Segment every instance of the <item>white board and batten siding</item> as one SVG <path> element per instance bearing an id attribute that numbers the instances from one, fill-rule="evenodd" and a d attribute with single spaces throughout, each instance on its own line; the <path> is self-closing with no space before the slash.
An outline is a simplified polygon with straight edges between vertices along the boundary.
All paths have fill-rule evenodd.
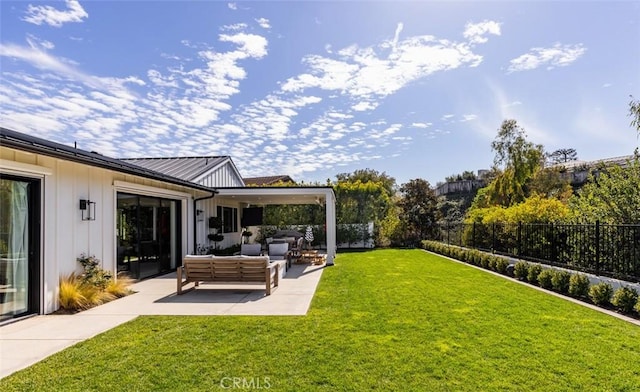
<path id="1" fill-rule="evenodd" d="M 221 165 L 205 173 L 201 176 L 193 180 L 193 182 L 212 188 L 223 187 L 241 187 L 246 186 L 234 164 L 228 159 Z M 212 246 L 215 244 L 206 237 L 211 232 L 208 227 L 208 218 L 217 214 L 217 205 L 236 208 L 240 211 L 244 205 L 228 200 L 221 201 L 217 195 L 216 197 L 198 202 L 197 208 L 202 211 L 197 222 L 197 244 L 204 246 Z M 217 244 L 221 248 L 229 247 L 240 242 L 240 232 L 224 234 L 224 240 Z M 240 218 L 238 215 L 238 222 Z"/>
<path id="2" fill-rule="evenodd" d="M 193 180 L 193 182 L 212 188 L 221 187 L 240 187 L 244 186 L 244 183 L 236 168 L 230 160 L 227 160 L 226 162 L 214 169 Z"/>
<path id="3" fill-rule="evenodd" d="M 102 261 L 102 268 L 115 273 L 117 269 L 116 250 L 116 228 L 117 192 L 152 195 L 181 201 L 183 234 L 182 235 L 182 248 L 184 254 L 190 252 L 193 235 L 193 197 L 201 197 L 207 193 L 175 185 L 52 157 L 2 147 L 0 171 L 4 174 L 41 179 L 41 258 L 40 262 L 41 280 L 41 313 L 50 313 L 58 308 L 57 294 L 60 277 L 83 270 L 76 259 L 82 254 L 94 255 Z M 82 212 L 79 208 L 79 199 L 88 199 L 95 203 L 95 220 L 82 220 Z"/>

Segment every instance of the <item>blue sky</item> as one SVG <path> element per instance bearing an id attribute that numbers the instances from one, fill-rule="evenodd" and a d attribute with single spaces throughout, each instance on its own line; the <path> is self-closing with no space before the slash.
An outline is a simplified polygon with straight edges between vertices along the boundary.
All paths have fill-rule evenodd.
<path id="1" fill-rule="evenodd" d="M 514 118 L 525 128 L 530 140 L 544 145 L 547 151 L 575 147 L 580 159 L 589 160 L 631 154 L 639 140 L 629 125 L 628 109 L 629 95 L 640 96 L 640 3 L 636 1 L 432 2 L 347 2 L 69 1 L 2 1 L 0 41 L 0 110 L 3 127 L 115 157 L 230 155 L 244 177 L 287 173 L 300 182 L 325 181 L 340 173 L 369 168 L 388 173 L 400 184 L 414 178 L 424 178 L 434 184 L 450 174 L 490 167 L 493 157 L 490 145 L 503 119 Z"/>

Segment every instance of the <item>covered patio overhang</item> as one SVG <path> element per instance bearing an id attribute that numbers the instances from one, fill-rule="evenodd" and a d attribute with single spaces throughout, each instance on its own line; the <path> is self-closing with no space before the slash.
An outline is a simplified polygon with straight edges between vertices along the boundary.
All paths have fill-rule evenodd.
<path id="1" fill-rule="evenodd" d="M 326 265 L 333 265 L 337 249 L 336 238 L 336 224 L 335 195 L 332 187 L 228 187 L 226 188 L 216 188 L 218 198 L 227 198 L 237 202 L 255 206 L 268 205 L 309 204 L 325 205 L 325 213 L 327 256 Z"/>

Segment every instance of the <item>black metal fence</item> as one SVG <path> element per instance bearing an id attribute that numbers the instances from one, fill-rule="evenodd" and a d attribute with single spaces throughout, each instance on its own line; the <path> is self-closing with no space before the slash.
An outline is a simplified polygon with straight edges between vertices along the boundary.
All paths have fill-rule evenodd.
<path id="1" fill-rule="evenodd" d="M 439 224 L 435 239 L 450 244 L 483 250 L 547 264 L 623 279 L 629 281 L 640 281 L 640 225 L 607 225 L 597 222 L 593 224 L 507 224 L 503 223 L 489 224 L 479 224 L 451 223 Z"/>

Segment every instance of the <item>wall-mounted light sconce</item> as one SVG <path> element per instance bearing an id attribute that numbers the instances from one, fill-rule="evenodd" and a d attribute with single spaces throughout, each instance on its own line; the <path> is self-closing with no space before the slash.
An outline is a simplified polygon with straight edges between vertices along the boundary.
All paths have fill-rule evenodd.
<path id="1" fill-rule="evenodd" d="M 85 221 L 95 220 L 96 210 L 96 202 L 93 202 L 87 199 L 80 199 L 79 208 L 82 212 L 82 220 Z"/>
<path id="2" fill-rule="evenodd" d="M 200 209 L 196 209 L 196 214 L 197 220 L 198 222 L 202 222 L 204 219 L 203 211 L 204 213 L 204 211 Z"/>

